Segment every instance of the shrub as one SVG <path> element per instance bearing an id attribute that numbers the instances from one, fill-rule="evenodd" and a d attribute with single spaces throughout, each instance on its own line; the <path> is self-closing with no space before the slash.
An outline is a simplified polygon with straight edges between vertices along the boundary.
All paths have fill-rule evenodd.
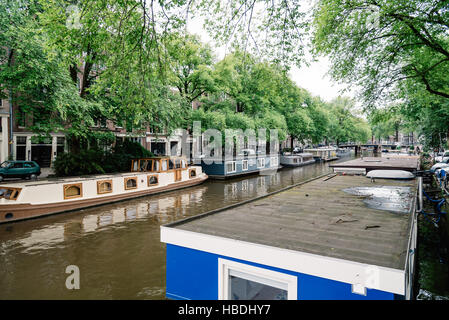
<path id="1" fill-rule="evenodd" d="M 96 149 L 83 150 L 78 153 L 63 153 L 57 156 L 56 160 L 54 162 L 54 169 L 56 176 L 73 176 L 93 174 L 99 174 L 119 172 L 125 172 L 130 170 L 131 160 L 135 158 L 150 157 L 154 155 L 139 144 L 139 143 L 128 141 L 124 141 L 126 142 L 117 144 L 111 151 L 107 151 Z"/>

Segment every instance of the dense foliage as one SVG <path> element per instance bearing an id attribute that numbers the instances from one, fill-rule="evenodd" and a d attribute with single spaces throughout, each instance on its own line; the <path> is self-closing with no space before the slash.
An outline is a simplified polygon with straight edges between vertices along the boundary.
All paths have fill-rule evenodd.
<path id="1" fill-rule="evenodd" d="M 130 170 L 131 160 L 135 158 L 151 157 L 153 154 L 144 148 L 138 143 L 125 140 L 125 142 L 116 144 L 112 150 L 106 150 L 98 148 L 91 148 L 86 150 L 82 150 L 78 153 L 60 153 L 54 162 L 54 171 L 57 176 L 73 176 L 93 174 L 99 174 L 121 172 L 125 172 Z"/>
<path id="2" fill-rule="evenodd" d="M 356 141 L 366 142 L 366 121 L 353 114 L 353 101 L 341 114 L 345 119 L 335 117 L 341 112 L 337 101 L 325 102 L 299 87 L 289 78 L 287 64 L 292 61 L 301 62 L 304 36 L 298 29 L 307 25 L 301 22 L 304 16 L 298 1 L 257 1 L 250 3 L 245 1 L 211 2 L 110 0 L 0 0 L 0 47 L 7 49 L 0 52 L 0 92 L 21 108 L 13 117 L 29 130 L 44 136 L 56 131 L 64 132 L 68 139 L 70 152 L 98 160 L 97 151 L 87 152 L 89 146 L 114 143 L 114 134 L 108 130 L 91 130 L 92 126 L 109 119 L 130 131 L 144 133 L 150 128 L 155 132 L 163 133 L 179 127 L 189 129 L 193 120 L 201 120 L 204 129 L 278 129 L 278 138 L 283 140 L 290 136 L 304 143 Z M 230 54 L 220 61 L 216 61 L 211 47 L 185 32 L 185 24 L 189 10 L 206 14 L 211 30 L 218 32 L 229 17 L 231 22 L 223 33 L 223 39 L 233 39 Z M 244 32 L 235 17 L 245 18 L 248 34 L 246 38 L 235 38 L 232 30 Z M 91 167 L 80 171 L 101 171 L 93 159 Z M 256 18 L 258 6 L 266 10 L 263 17 Z M 199 102 L 200 108 L 193 110 L 192 103 Z M 264 31 L 258 27 L 271 26 Z M 247 16 L 254 13 L 254 20 Z M 261 36 L 269 37 L 261 42 Z"/>

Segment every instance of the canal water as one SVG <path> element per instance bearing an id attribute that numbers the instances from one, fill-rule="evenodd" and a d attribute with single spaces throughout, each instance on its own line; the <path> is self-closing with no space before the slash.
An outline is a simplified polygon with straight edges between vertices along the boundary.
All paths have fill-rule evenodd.
<path id="1" fill-rule="evenodd" d="M 327 163 L 317 163 L 303 167 L 281 170 L 271 176 L 254 175 L 225 181 L 210 180 L 199 186 L 167 193 L 134 199 L 114 204 L 0 226 L 0 299 L 165 299 L 165 244 L 160 242 L 160 225 L 232 204 L 268 193 L 331 171 Z M 67 277 L 66 268 L 72 265 L 78 266 L 80 273 L 80 290 L 68 290 L 65 285 Z M 349 157 L 337 161 L 347 161 Z"/>

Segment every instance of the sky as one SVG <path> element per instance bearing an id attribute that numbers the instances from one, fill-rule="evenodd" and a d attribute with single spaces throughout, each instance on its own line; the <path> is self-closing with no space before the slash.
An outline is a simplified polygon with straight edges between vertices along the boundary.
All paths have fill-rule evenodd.
<path id="1" fill-rule="evenodd" d="M 298 86 L 308 90 L 313 96 L 319 96 L 326 101 L 330 101 L 335 98 L 341 95 L 352 97 L 355 97 L 355 93 L 350 91 L 341 94 L 340 90 L 345 90 L 346 86 L 333 82 L 328 74 L 330 63 L 326 57 L 320 57 L 317 62 L 313 62 L 308 66 L 302 66 L 300 70 L 295 66 L 291 66 L 290 76 L 292 80 L 296 82 Z M 217 47 L 213 40 L 203 28 L 203 21 L 200 17 L 196 17 L 189 20 L 187 26 L 188 33 L 197 34 L 203 42 L 210 44 L 218 60 L 220 60 L 225 56 L 227 52 L 225 47 Z"/>

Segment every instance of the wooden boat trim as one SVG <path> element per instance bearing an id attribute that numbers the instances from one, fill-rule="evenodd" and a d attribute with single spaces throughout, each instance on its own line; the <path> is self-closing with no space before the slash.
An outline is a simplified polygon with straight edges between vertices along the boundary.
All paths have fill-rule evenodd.
<path id="1" fill-rule="evenodd" d="M 103 180 L 97 181 L 97 194 L 101 194 L 112 193 L 113 191 L 113 180 L 111 179 L 105 179 L 107 180 Z M 100 191 L 100 188 L 103 183 L 109 183 L 111 185 L 111 189 L 107 191 Z"/>

